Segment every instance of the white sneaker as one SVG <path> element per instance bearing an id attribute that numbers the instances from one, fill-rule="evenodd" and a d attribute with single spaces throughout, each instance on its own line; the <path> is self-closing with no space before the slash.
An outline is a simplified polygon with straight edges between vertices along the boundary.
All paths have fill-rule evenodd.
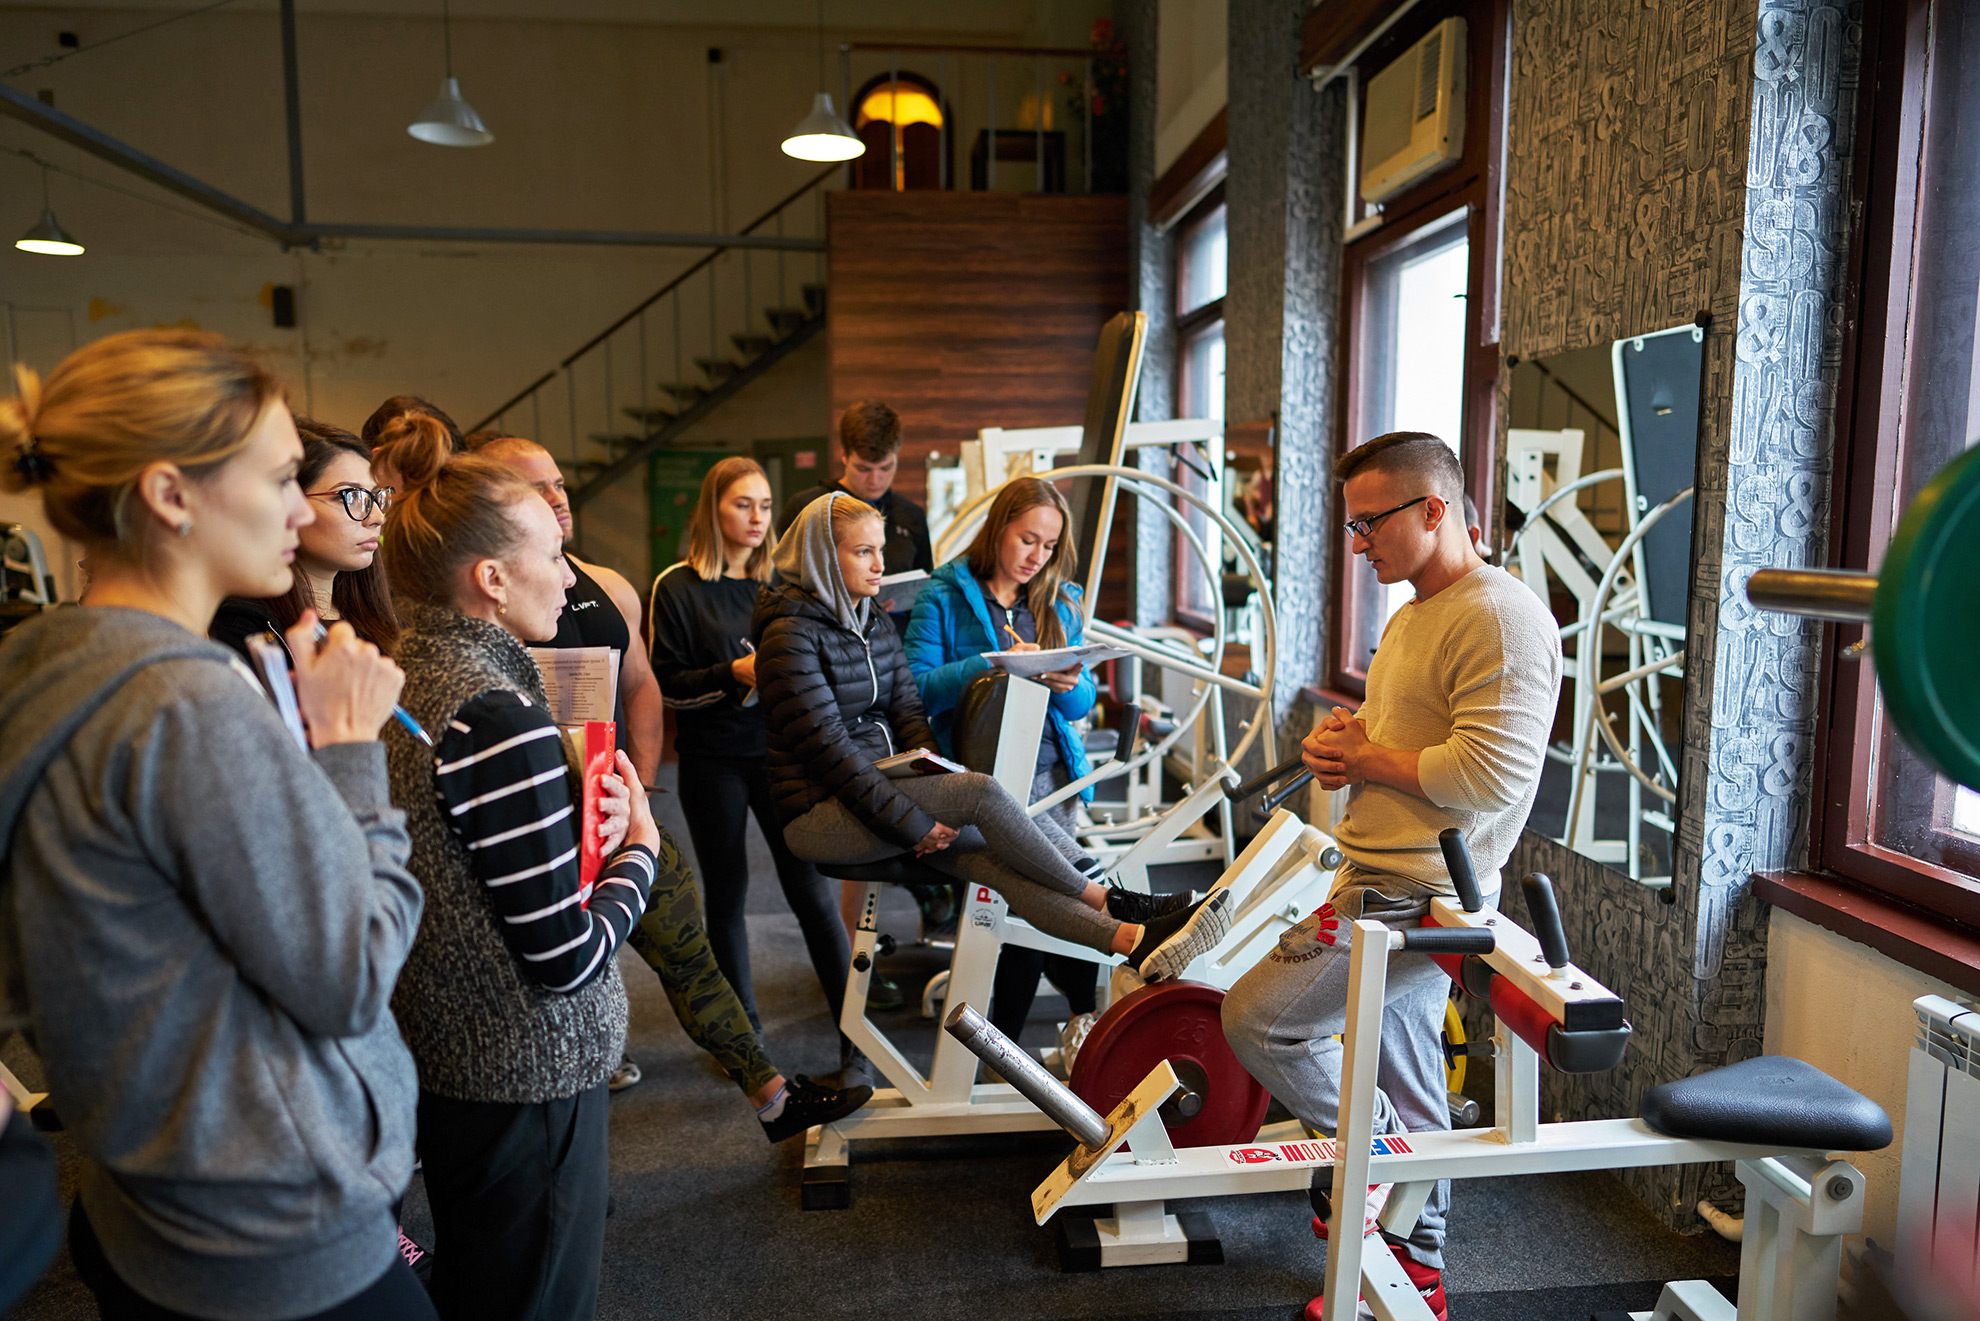
<path id="1" fill-rule="evenodd" d="M 1087 1012 L 1073 1015 L 1059 1033 L 1059 1048 L 1064 1073 L 1069 1077 L 1079 1050 L 1097 1020 L 1096 1013 Z"/>
<path id="2" fill-rule="evenodd" d="M 1215 947 L 1229 931 L 1231 919 L 1232 893 L 1228 887 L 1220 887 L 1198 904 L 1181 927 L 1143 960 L 1139 969 L 1140 976 L 1147 981 L 1171 979 L 1180 976 L 1195 959 Z"/>
<path id="3" fill-rule="evenodd" d="M 613 1070 L 608 1080 L 608 1091 L 615 1093 L 631 1087 L 639 1083 L 642 1078 L 641 1068 L 628 1055 L 622 1055 L 622 1060 L 618 1067 Z"/>

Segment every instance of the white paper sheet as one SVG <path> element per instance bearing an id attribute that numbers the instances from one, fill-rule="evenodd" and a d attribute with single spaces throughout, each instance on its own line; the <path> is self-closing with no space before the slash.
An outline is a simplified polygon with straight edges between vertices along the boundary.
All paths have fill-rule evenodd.
<path id="1" fill-rule="evenodd" d="M 1083 646 L 1019 652 L 1008 651 L 984 653 L 984 658 L 993 666 L 1020 677 L 1031 678 L 1047 673 L 1065 670 L 1077 664 L 1091 668 L 1106 661 L 1125 657 L 1131 654 L 1123 649 L 1097 644 L 1088 644 Z"/>
<path id="2" fill-rule="evenodd" d="M 553 718 L 560 726 L 581 726 L 588 721 L 612 721 L 620 660 L 619 652 L 609 647 L 555 648 L 528 648 L 540 671 Z"/>

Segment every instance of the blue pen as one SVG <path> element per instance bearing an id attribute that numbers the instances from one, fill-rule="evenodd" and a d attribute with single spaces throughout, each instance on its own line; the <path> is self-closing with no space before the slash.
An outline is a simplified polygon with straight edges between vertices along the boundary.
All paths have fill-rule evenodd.
<path id="1" fill-rule="evenodd" d="M 392 709 L 392 716 L 410 733 L 431 749 L 435 745 L 433 739 L 423 727 L 402 706 L 395 704 Z M 328 628 L 319 620 L 315 629 L 315 639 L 319 644 L 327 638 Z"/>

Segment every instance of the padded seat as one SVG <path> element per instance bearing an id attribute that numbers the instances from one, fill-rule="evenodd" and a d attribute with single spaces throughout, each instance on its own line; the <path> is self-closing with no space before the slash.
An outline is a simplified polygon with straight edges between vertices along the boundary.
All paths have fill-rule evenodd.
<path id="1" fill-rule="evenodd" d="M 815 864 L 823 875 L 830 879 L 857 882 L 941 886 L 954 884 L 955 878 L 922 863 L 912 856 L 905 854 L 871 863 L 849 864 Z"/>
<path id="2" fill-rule="evenodd" d="M 1881 1150 L 1893 1141 L 1892 1121 L 1878 1104 L 1797 1058 L 1762 1056 L 1652 1088 L 1644 1097 L 1639 1114 L 1648 1127 L 1669 1136 L 1834 1151 Z"/>

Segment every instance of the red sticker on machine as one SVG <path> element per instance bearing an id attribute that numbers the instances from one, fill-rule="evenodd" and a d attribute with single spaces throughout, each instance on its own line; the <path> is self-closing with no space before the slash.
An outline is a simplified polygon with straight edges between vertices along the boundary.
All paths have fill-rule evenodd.
<path id="1" fill-rule="evenodd" d="M 1280 1161 L 1284 1159 L 1280 1154 L 1268 1148 L 1256 1147 L 1231 1148 L 1227 1152 L 1227 1158 L 1232 1164 L 1247 1165 Z"/>

